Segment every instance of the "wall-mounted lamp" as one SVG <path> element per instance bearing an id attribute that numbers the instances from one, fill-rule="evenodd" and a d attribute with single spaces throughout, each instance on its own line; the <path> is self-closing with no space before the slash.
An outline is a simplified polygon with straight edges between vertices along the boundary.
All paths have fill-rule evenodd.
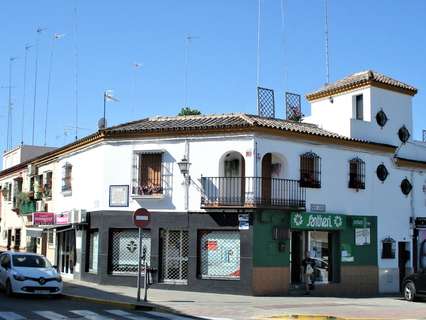
<path id="1" fill-rule="evenodd" d="M 179 162 L 178 163 L 179 168 L 182 175 L 186 178 L 188 176 L 189 172 L 189 168 L 191 164 L 186 157 L 185 155 L 182 160 Z"/>

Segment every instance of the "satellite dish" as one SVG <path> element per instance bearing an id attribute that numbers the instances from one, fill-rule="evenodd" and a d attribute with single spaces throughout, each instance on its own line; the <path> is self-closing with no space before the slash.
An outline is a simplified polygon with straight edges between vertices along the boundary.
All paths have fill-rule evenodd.
<path id="1" fill-rule="evenodd" d="M 98 121 L 98 129 L 101 130 L 105 129 L 106 127 L 106 119 L 102 117 L 102 119 L 101 117 Z"/>

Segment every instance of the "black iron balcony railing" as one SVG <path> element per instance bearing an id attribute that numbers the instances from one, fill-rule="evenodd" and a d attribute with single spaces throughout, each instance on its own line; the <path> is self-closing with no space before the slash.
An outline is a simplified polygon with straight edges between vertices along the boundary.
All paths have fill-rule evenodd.
<path id="1" fill-rule="evenodd" d="M 254 208 L 259 207 L 271 207 L 297 209 L 304 209 L 306 205 L 306 192 L 305 188 L 301 187 L 299 181 L 286 179 L 257 177 L 201 177 L 202 187 L 201 208 L 236 207 L 236 208 L 245 207 L 250 207 Z"/>

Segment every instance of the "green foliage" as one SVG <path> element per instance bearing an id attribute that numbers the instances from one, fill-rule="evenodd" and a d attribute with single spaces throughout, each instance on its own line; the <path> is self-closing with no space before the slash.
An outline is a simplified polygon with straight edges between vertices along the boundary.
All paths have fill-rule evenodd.
<path id="1" fill-rule="evenodd" d="M 178 116 L 182 116 L 195 115 L 201 115 L 201 111 L 200 111 L 196 109 L 192 109 L 188 107 L 183 107 L 179 113 Z"/>

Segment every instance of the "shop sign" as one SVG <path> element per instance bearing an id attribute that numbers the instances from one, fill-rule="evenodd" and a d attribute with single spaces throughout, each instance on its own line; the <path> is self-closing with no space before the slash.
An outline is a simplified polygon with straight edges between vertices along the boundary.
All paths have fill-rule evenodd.
<path id="1" fill-rule="evenodd" d="M 53 225 L 55 222 L 55 217 L 54 213 L 46 212 L 34 212 L 32 215 L 33 226 L 34 225 Z"/>
<path id="2" fill-rule="evenodd" d="M 323 230 L 340 230 L 346 228 L 346 216 L 342 215 L 334 214 L 305 213 L 304 213 L 291 213 L 291 229 L 300 229 Z"/>
<path id="3" fill-rule="evenodd" d="M 311 204 L 310 207 L 310 211 L 313 212 L 318 212 L 322 213 L 326 212 L 326 205 L 324 204 Z"/>
<path id="4" fill-rule="evenodd" d="M 352 220 L 352 226 L 355 227 L 359 227 L 363 228 L 371 226 L 371 224 L 367 219 L 366 217 L 353 217 Z"/>
<path id="5" fill-rule="evenodd" d="M 55 224 L 58 225 L 65 225 L 70 223 L 69 216 L 70 218 L 70 213 L 68 212 L 61 212 L 63 213 L 56 214 L 55 217 Z"/>

